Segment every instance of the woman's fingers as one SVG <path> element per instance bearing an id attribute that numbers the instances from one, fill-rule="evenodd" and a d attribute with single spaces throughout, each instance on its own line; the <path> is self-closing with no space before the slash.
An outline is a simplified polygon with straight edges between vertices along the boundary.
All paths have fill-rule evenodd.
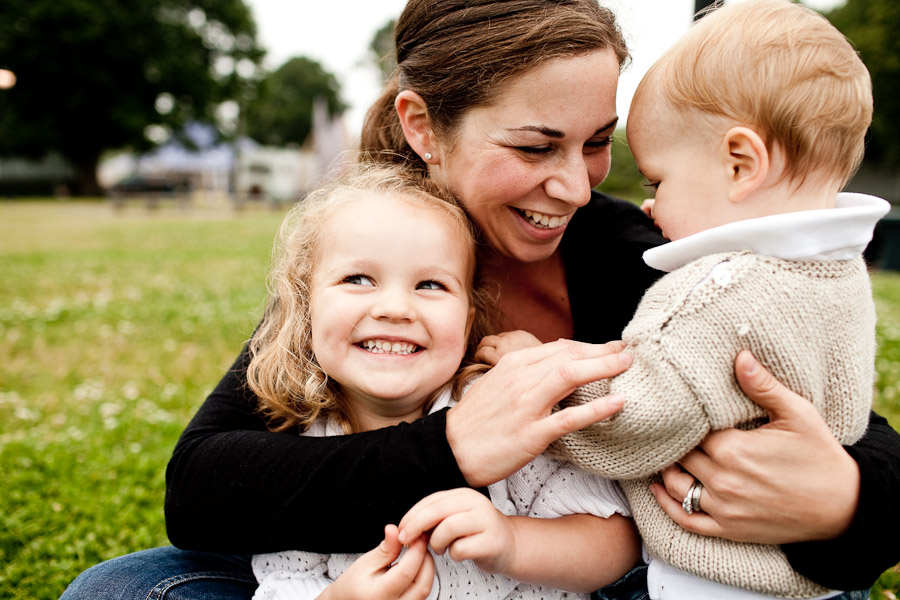
<path id="1" fill-rule="evenodd" d="M 683 528 L 698 534 L 711 537 L 721 537 L 722 531 L 716 520 L 703 511 L 703 493 L 701 493 L 700 506 L 700 511 L 695 511 L 690 515 L 685 512 L 682 506 L 683 499 L 690 487 L 689 483 L 680 499 L 673 498 L 672 491 L 660 484 L 654 482 L 651 486 L 651 491 L 664 511 L 677 523 Z"/>
<path id="2" fill-rule="evenodd" d="M 510 475 L 545 450 L 548 445 L 563 434 L 582 428 L 615 412 L 621 405 L 617 399 L 601 398 L 590 403 L 551 414 L 554 406 L 581 384 L 618 375 L 631 364 L 631 356 L 621 352 L 622 344 L 594 345 L 561 340 L 552 343 L 517 351 L 503 357 L 495 367 L 475 382 L 459 403 L 448 411 L 446 427 L 447 438 L 461 471 L 469 484 L 476 487 L 487 485 Z"/>
<path id="3" fill-rule="evenodd" d="M 753 430 L 724 429 L 710 433 L 698 447 L 679 461 L 686 474 L 670 469 L 663 473 L 665 488 L 654 488 L 658 501 L 667 514 L 689 531 L 740 541 L 773 544 L 838 537 L 848 527 L 855 513 L 859 494 L 859 470 L 855 462 L 833 436 L 821 416 L 808 401 L 785 387 L 745 351 L 738 355 L 735 366 L 737 380 L 749 397 L 769 413 L 770 422 Z M 686 515 L 679 504 L 694 478 L 702 482 L 701 513 Z"/>
<path id="4" fill-rule="evenodd" d="M 611 417 L 624 406 L 624 397 L 618 394 L 612 394 L 604 397 L 597 398 L 586 403 L 565 408 L 550 415 L 540 422 L 537 427 L 539 439 L 542 443 L 546 442 L 545 448 L 557 439 L 565 435 L 585 428 L 593 424 Z"/>

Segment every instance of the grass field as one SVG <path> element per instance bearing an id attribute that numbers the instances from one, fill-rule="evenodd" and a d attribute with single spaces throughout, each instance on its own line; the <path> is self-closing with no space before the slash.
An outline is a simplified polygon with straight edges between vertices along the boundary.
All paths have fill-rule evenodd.
<path id="1" fill-rule="evenodd" d="M 185 424 L 236 355 L 258 319 L 265 293 L 264 278 L 272 241 L 283 214 L 253 209 L 236 215 L 226 209 L 194 208 L 187 212 L 164 207 L 151 213 L 136 205 L 117 212 L 102 203 L 0 202 L 0 446 L 0 598 L 55 599 L 78 573 L 96 562 L 126 553 L 168 543 L 163 520 L 164 470 L 173 446 Z M 879 313 L 878 409 L 900 429 L 900 275 L 876 273 L 873 278 Z M 888 572 L 874 598 L 892 598 L 900 585 L 900 573 Z"/>

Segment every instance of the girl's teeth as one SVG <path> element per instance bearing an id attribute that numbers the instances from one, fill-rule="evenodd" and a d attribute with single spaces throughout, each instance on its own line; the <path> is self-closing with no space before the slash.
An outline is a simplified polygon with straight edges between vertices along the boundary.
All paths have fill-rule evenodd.
<path id="1" fill-rule="evenodd" d="M 522 212 L 532 223 L 538 227 L 552 229 L 565 225 L 567 221 L 567 216 L 557 217 L 559 216 L 550 216 L 530 210 L 526 210 Z"/>
<path id="2" fill-rule="evenodd" d="M 386 353 L 406 355 L 414 352 L 418 350 L 418 346 L 405 342 L 393 342 L 382 340 L 366 340 L 359 345 L 363 348 L 373 353 Z"/>

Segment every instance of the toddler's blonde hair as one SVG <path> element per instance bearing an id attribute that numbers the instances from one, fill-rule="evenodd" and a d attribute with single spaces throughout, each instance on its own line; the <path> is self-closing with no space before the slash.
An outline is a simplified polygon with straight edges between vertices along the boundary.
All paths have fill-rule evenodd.
<path id="1" fill-rule="evenodd" d="M 748 0 L 720 8 L 706 15 L 650 69 L 636 90 L 632 106 L 637 106 L 648 92 L 659 92 L 678 111 L 690 111 L 689 117 L 710 117 L 709 124 L 714 125 L 719 117 L 750 127 L 762 136 L 770 152 L 776 143 L 787 158 L 784 178 L 800 184 L 812 174 L 846 183 L 855 172 L 863 157 L 866 131 L 872 119 L 873 101 L 870 75 L 857 53 L 846 38 L 820 14 L 788 0 Z"/>
<path id="2" fill-rule="evenodd" d="M 302 431 L 317 419 L 334 418 L 348 434 L 355 430 L 352 414 L 342 400 L 339 385 L 328 377 L 317 363 L 312 346 L 312 341 L 309 297 L 324 225 L 339 208 L 355 201 L 400 196 L 405 202 L 443 214 L 452 223 L 468 250 L 470 268 L 465 283 L 471 304 L 477 311 L 468 341 L 466 356 L 471 357 L 481 337 L 487 333 L 486 298 L 480 286 L 476 286 L 475 237 L 473 227 L 459 204 L 426 178 L 399 167 L 360 162 L 330 184 L 312 193 L 293 208 L 285 218 L 277 238 L 273 263 L 269 278 L 269 296 L 263 319 L 249 343 L 251 358 L 247 374 L 248 384 L 259 400 L 259 408 L 273 431 L 281 431 L 297 427 Z"/>

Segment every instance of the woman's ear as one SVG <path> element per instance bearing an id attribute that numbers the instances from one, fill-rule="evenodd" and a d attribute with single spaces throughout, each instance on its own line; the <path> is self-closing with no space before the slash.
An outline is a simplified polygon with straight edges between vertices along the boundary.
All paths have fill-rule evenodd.
<path id="1" fill-rule="evenodd" d="M 729 173 L 729 200 L 734 203 L 742 202 L 752 192 L 760 188 L 767 178 L 770 165 L 769 153 L 763 140 L 755 131 L 746 127 L 734 127 L 725 133 L 722 150 Z"/>
<path id="2" fill-rule="evenodd" d="M 427 163 L 433 163 L 440 162 L 437 158 L 439 149 L 433 134 L 426 104 L 420 95 L 410 90 L 403 90 L 396 96 L 395 106 L 404 135 L 411 148 Z"/>

